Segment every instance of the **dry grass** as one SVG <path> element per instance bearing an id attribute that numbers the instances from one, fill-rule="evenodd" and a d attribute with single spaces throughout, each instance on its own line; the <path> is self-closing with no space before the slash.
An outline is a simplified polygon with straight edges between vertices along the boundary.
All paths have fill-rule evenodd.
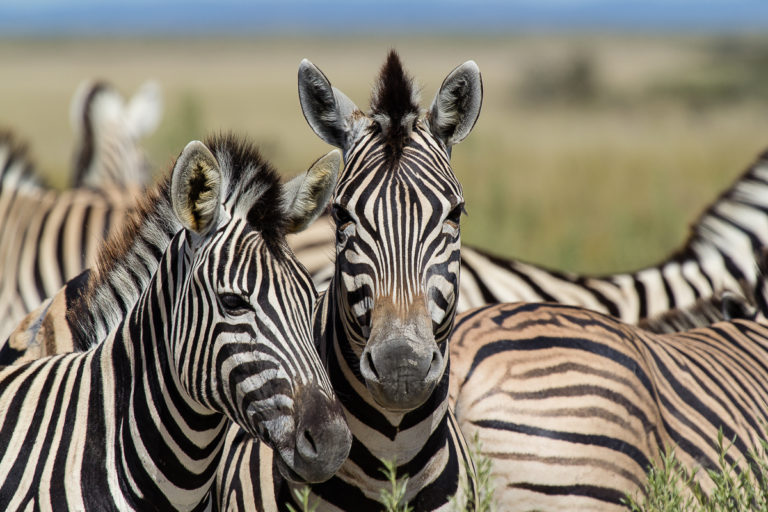
<path id="1" fill-rule="evenodd" d="M 0 41 L 3 78 L 0 82 L 0 125 L 11 127 L 27 140 L 40 167 L 60 181 L 69 164 L 72 138 L 68 122 L 68 100 L 81 79 L 98 76 L 114 82 L 124 93 L 132 93 L 144 79 L 152 77 L 161 82 L 167 103 L 162 126 L 147 143 L 154 164 L 164 169 L 187 140 L 229 128 L 253 136 L 279 168 L 289 175 L 301 170 L 328 149 L 308 128 L 297 105 L 296 72 L 300 58 L 309 57 L 360 106 L 367 106 L 370 87 L 387 49 L 396 46 L 409 69 L 423 86 L 423 102 L 428 104 L 449 69 L 470 58 L 477 61 L 483 73 L 485 92 L 483 112 L 472 136 L 454 150 L 454 166 L 463 183 L 470 215 L 463 227 L 464 240 L 502 254 L 571 270 L 602 272 L 628 269 L 657 260 L 683 241 L 689 222 L 768 144 L 768 107 L 757 99 L 745 97 L 715 105 L 693 105 L 679 98 L 660 98 L 647 94 L 655 82 L 673 80 L 712 62 L 706 38 L 577 37 L 534 37 L 494 38 L 382 38 L 366 40 L 302 38 L 163 41 Z M 598 92 L 586 102 L 545 96 L 531 100 L 519 91 L 538 89 L 537 72 L 565 68 L 574 56 L 587 56 Z"/>

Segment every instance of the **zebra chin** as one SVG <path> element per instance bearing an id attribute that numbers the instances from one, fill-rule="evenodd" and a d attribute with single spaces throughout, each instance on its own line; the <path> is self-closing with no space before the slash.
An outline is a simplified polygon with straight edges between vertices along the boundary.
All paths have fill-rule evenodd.
<path id="1" fill-rule="evenodd" d="M 341 405 L 335 397 L 331 398 L 316 385 L 305 385 L 299 388 L 294 398 L 292 415 L 261 423 L 261 438 L 273 451 L 278 468 L 283 477 L 295 483 L 319 483 L 330 479 L 346 460 L 351 449 L 352 437 Z M 259 422 L 252 415 L 254 423 Z"/>

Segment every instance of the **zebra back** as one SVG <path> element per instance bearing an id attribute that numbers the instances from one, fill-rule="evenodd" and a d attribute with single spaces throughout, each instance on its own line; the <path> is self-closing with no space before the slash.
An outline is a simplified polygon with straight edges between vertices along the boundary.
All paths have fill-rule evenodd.
<path id="1" fill-rule="evenodd" d="M 759 448 L 768 416 L 766 369 L 768 365 L 768 329 L 761 315 L 759 322 L 741 319 L 674 334 L 655 334 L 589 310 L 562 305 L 530 303 L 489 305 L 459 315 L 452 337 L 451 400 L 464 435 L 479 435 L 483 454 L 491 459 L 497 503 L 502 510 L 623 510 L 624 495 L 641 492 L 647 480 L 646 472 L 663 451 L 671 448 L 689 471 L 693 471 L 707 493 L 714 485 L 705 470 L 718 468 L 718 432 L 730 441 L 725 460 L 745 471 L 750 451 Z"/>

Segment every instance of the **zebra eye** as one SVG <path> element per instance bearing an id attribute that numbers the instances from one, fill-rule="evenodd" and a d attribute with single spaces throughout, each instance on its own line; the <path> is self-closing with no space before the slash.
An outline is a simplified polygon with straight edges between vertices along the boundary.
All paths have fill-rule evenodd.
<path id="1" fill-rule="evenodd" d="M 460 217 L 465 211 L 463 202 L 455 207 L 450 211 L 446 217 L 445 222 L 454 230 L 459 228 L 460 222 Z"/>
<path id="2" fill-rule="evenodd" d="M 332 207 L 332 211 L 331 213 L 337 225 L 337 229 L 341 230 L 345 227 L 350 224 L 354 224 L 354 220 L 349 212 L 343 207 L 335 203 Z"/>
<path id="3" fill-rule="evenodd" d="M 248 301 L 240 295 L 233 293 L 224 293 L 219 295 L 219 301 L 228 314 L 236 316 L 241 315 L 253 310 L 253 309 Z"/>

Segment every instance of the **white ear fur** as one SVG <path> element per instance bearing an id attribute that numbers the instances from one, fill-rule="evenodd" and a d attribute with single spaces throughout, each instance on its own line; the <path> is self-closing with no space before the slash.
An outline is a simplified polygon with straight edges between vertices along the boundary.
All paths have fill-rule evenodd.
<path id="1" fill-rule="evenodd" d="M 283 201 L 285 212 L 289 219 L 287 232 L 294 233 L 301 231 L 310 225 L 324 210 L 332 195 L 342 163 L 342 156 L 339 150 L 335 149 L 319 159 L 304 173 L 283 184 Z"/>
<path id="2" fill-rule="evenodd" d="M 191 141 L 184 149 L 174 165 L 171 181 L 171 202 L 175 213 L 183 227 L 202 236 L 206 234 L 216 225 L 220 209 L 221 174 L 217 160 L 208 148 L 201 141 Z"/>
<path id="3" fill-rule="evenodd" d="M 353 114 L 360 109 L 344 94 L 333 87 L 323 73 L 307 59 L 303 59 L 300 64 L 298 74 L 298 88 L 301 107 L 306 120 L 314 132 L 327 143 L 345 150 L 351 139 L 351 134 L 354 128 Z"/>
<path id="4" fill-rule="evenodd" d="M 477 64 L 473 61 L 468 61 L 453 70 L 444 80 L 429 109 L 429 121 L 431 132 L 449 148 L 461 141 L 470 133 L 479 116 L 482 103 L 483 92 L 481 75 Z"/>
<path id="5" fill-rule="evenodd" d="M 161 118 L 163 107 L 163 101 L 161 88 L 156 81 L 150 80 L 142 84 L 126 106 L 125 118 L 129 131 L 133 137 L 138 138 L 145 136 L 154 131 L 157 127 Z"/>

